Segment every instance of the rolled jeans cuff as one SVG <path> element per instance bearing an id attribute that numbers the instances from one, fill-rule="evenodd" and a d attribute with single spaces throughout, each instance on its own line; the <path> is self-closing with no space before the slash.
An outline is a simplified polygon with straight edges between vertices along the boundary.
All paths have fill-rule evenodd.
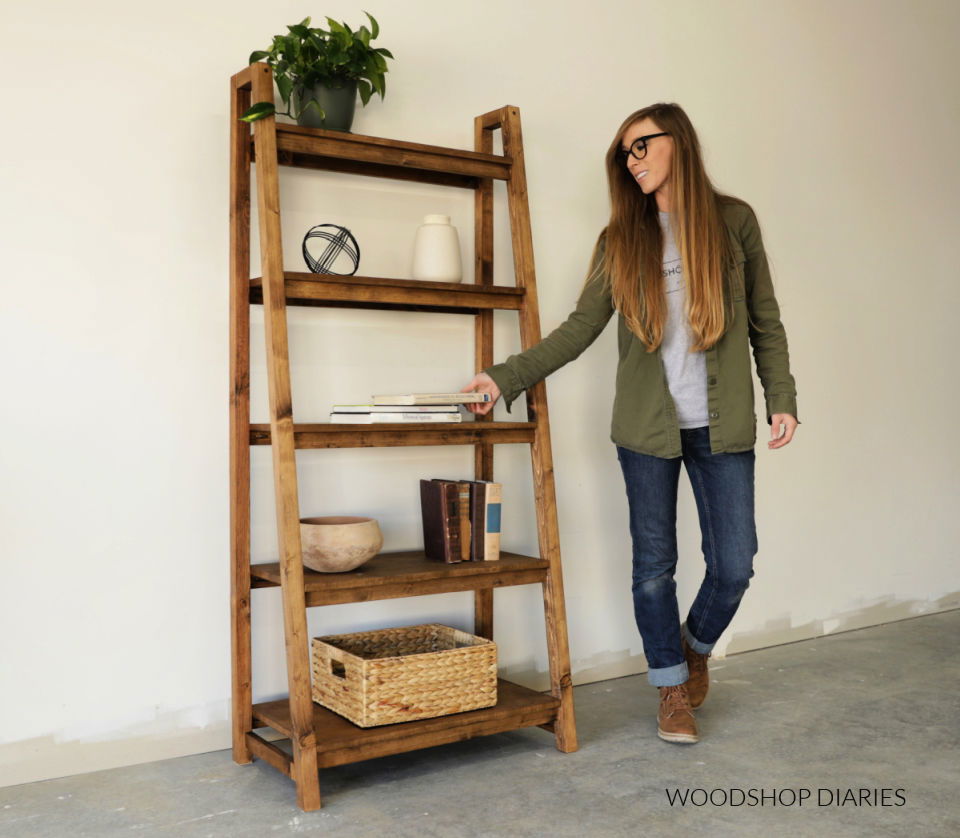
<path id="1" fill-rule="evenodd" d="M 671 686 L 685 683 L 688 679 L 689 675 L 688 667 L 686 661 L 670 667 L 648 669 L 648 680 L 651 685 L 659 687 L 662 686 Z"/>
<path id="2" fill-rule="evenodd" d="M 698 640 L 692 635 L 687 626 L 686 621 L 682 625 L 681 629 L 688 644 L 693 650 L 699 653 L 704 654 L 711 652 L 715 644 L 716 643 L 704 643 Z"/>

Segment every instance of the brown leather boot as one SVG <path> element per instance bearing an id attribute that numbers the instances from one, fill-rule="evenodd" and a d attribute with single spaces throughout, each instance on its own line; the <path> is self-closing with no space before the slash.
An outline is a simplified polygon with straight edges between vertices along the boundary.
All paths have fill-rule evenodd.
<path id="1" fill-rule="evenodd" d="M 694 743 L 700 740 L 696 720 L 692 712 L 685 684 L 671 686 L 659 687 L 660 697 L 660 702 L 658 714 L 658 736 L 666 741 L 680 743 Z"/>
<path id="2" fill-rule="evenodd" d="M 682 634 L 681 639 L 682 648 L 688 667 L 688 680 L 686 684 L 691 707 L 695 709 L 701 706 L 706 697 L 709 687 L 709 675 L 707 661 L 711 653 L 698 653 L 689 646 L 686 636 Z"/>

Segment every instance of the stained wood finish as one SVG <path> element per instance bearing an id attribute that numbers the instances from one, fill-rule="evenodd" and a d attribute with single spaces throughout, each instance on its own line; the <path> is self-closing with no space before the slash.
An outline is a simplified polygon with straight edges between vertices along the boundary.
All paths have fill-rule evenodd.
<path id="1" fill-rule="evenodd" d="M 388 447 L 432 445 L 474 444 L 485 442 L 504 444 L 533 442 L 535 427 L 529 422 L 497 422 L 484 424 L 468 420 L 460 423 L 431 423 L 412 425 L 408 423 L 389 423 L 367 424 L 335 423 L 295 424 L 295 443 L 297 448 Z M 270 445 L 272 440 L 272 428 L 264 424 L 251 424 L 250 429 L 250 445 Z"/>
<path id="2" fill-rule="evenodd" d="M 426 558 L 422 550 L 381 553 L 357 569 L 342 573 L 319 573 L 304 569 L 304 582 L 307 606 L 324 605 L 471 590 L 478 591 L 513 585 L 540 583 L 545 580 L 549 564 L 546 560 L 502 551 L 500 560 L 447 564 Z M 280 585 L 279 564 L 275 562 L 252 565 L 253 588 Z"/>
<path id="3" fill-rule="evenodd" d="M 287 304 L 452 312 L 476 316 L 475 353 L 477 370 L 492 365 L 493 311 L 518 310 L 524 349 L 541 339 L 518 109 L 508 106 L 475 118 L 475 152 L 280 124 L 272 116 L 247 126 L 236 118 L 254 101 L 274 101 L 272 72 L 266 64 L 255 63 L 231 78 L 230 337 L 231 614 L 234 760 L 243 764 L 260 757 L 295 780 L 298 805 L 306 811 L 321 807 L 318 768 L 529 726 L 540 726 L 555 733 L 559 750 L 574 750 L 576 745 L 545 390 L 542 382 L 528 392 L 528 422 L 493 422 L 491 414 L 465 423 L 355 425 L 293 424 L 286 317 Z M 475 591 L 475 633 L 493 639 L 493 589 L 504 585 L 543 584 L 552 692 L 547 696 L 501 680 L 497 706 L 434 719 L 363 729 L 313 703 L 311 695 L 306 607 L 465 590 Z M 445 564 L 426 560 L 422 550 L 381 554 L 356 571 L 343 574 L 317 574 L 302 567 L 295 454 L 297 448 L 474 444 L 476 478 L 493 480 L 493 445 L 504 443 L 531 444 L 541 558 L 502 552 L 500 562 Z M 339 278 L 283 271 L 280 235 L 278 165 L 302 166 L 475 189 L 475 284 L 432 283 L 372 277 Z M 283 603 L 289 695 L 287 699 L 252 705 L 250 591 L 255 587 L 280 587 Z M 279 556 L 275 563 L 250 565 L 250 445 L 272 445 Z M 251 303 L 264 305 L 270 424 L 249 424 L 249 320 Z M 506 180 L 517 278 L 515 287 L 493 285 L 493 180 Z M 262 276 L 249 280 L 251 163 L 256 164 Z M 292 755 L 253 731 L 268 725 L 291 739 Z M 502 131 L 504 154 L 493 155 L 492 131 Z"/>
<path id="4" fill-rule="evenodd" d="M 326 157 L 319 157 L 280 150 L 278 154 L 278 163 L 282 166 L 346 173 L 415 182 L 472 189 L 476 189 L 480 179 L 474 176 L 385 165 L 373 162 L 357 162 L 349 160 Z M 255 149 L 252 153 L 255 160 Z"/>
<path id="5" fill-rule="evenodd" d="M 343 277 L 302 272 L 285 272 L 285 297 L 287 305 L 322 306 L 381 309 L 428 311 L 469 314 L 489 309 L 520 310 L 522 303 L 523 289 L 512 287 L 498 287 L 398 279 L 351 276 Z M 263 303 L 262 278 L 257 277 L 250 280 L 250 302 L 257 305 Z"/>
<path id="6" fill-rule="evenodd" d="M 298 805 L 307 812 L 321 806 L 317 767 L 307 625 L 304 596 L 297 484 L 282 253 L 275 121 L 272 117 L 254 122 L 254 136 L 259 154 L 256 164 L 258 208 L 264 303 L 264 312 L 273 468 L 282 589 L 293 760 L 291 775 L 296 784 Z M 252 95 L 256 101 L 273 101 L 273 77 L 268 64 L 259 64 L 251 68 Z"/>
<path id="7" fill-rule="evenodd" d="M 533 485 L 536 504 L 540 555 L 551 562 L 543 592 L 552 693 L 562 702 L 554 729 L 558 749 L 567 753 L 577 749 L 573 701 L 573 685 L 571 677 L 559 541 L 551 441 L 545 382 L 541 380 L 527 391 L 528 420 L 534 423 L 536 428 L 532 448 Z M 513 166 L 507 187 L 517 285 L 525 289 L 524 305 L 520 313 L 521 344 L 524 350 L 541 341 L 539 312 L 519 109 L 510 105 L 502 109 L 500 120 L 504 152 L 513 158 Z"/>
<path id="8" fill-rule="evenodd" d="M 492 289 L 494 281 L 493 270 L 494 249 L 493 220 L 493 178 L 483 178 L 478 183 L 475 194 L 475 285 L 483 289 Z M 493 365 L 493 309 L 477 312 L 475 323 L 475 372 Z M 494 639 L 493 589 L 485 587 L 474 591 L 474 633 L 478 636 Z M 494 480 L 493 437 L 485 436 L 475 445 L 474 468 L 476 480 Z M 493 153 L 493 129 L 487 125 L 482 116 L 474 119 L 474 133 L 475 151 L 488 155 Z M 493 421 L 493 411 L 486 415 L 474 417 L 475 421 L 489 426 Z M 525 289 L 513 286 L 521 301 Z"/>
<path id="9" fill-rule="evenodd" d="M 266 761 L 275 768 L 288 776 L 292 776 L 292 767 L 293 761 L 290 756 L 277 745 L 252 732 L 247 732 L 245 738 L 248 748 L 255 756 Z"/>
<path id="10" fill-rule="evenodd" d="M 540 693 L 498 678 L 498 702 L 495 706 L 441 717 L 366 728 L 360 728 L 342 717 L 318 704 L 314 704 L 314 723 L 318 745 L 318 766 L 327 767 L 434 746 L 528 726 L 541 725 L 556 715 L 558 700 L 552 695 Z M 255 705 L 253 709 L 255 723 L 290 735 L 291 727 L 288 700 L 283 699 Z"/>
<path id="11" fill-rule="evenodd" d="M 249 322 L 247 281 L 250 255 L 250 183 L 249 126 L 237 119 L 250 105 L 250 71 L 246 70 L 231 78 L 230 199 L 230 314 L 229 335 L 230 357 L 230 450 L 231 590 L 232 729 L 233 757 L 237 763 L 246 764 L 254 759 L 245 736 L 252 728 L 252 667 L 251 660 L 250 565 Z"/>
<path id="12" fill-rule="evenodd" d="M 475 186 L 476 178 L 491 178 L 505 180 L 510 176 L 511 160 L 502 156 L 329 130 L 308 128 L 290 124 L 276 123 L 277 150 L 291 154 L 283 160 L 290 166 L 308 160 L 315 163 L 317 168 L 337 168 L 330 164 L 337 160 L 348 161 L 350 170 L 355 173 L 386 177 L 395 176 L 402 172 L 417 172 L 419 181 L 429 180 L 430 173 L 457 176 L 459 181 L 448 185 Z"/>

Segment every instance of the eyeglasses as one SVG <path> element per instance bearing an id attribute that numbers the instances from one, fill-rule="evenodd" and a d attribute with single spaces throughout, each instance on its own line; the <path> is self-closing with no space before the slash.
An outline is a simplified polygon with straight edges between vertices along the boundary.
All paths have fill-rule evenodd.
<path id="1" fill-rule="evenodd" d="M 628 152 L 621 147 L 617 149 L 616 155 L 619 162 L 625 165 L 628 161 L 628 155 L 633 155 L 637 160 L 642 160 L 647 152 L 647 140 L 660 136 L 668 135 L 670 132 L 661 132 L 647 135 L 635 138 Z"/>

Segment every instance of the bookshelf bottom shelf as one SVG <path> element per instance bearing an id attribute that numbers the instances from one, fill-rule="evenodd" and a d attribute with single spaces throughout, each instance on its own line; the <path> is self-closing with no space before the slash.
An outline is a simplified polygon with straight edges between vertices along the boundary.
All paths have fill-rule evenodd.
<path id="1" fill-rule="evenodd" d="M 316 734 L 318 768 L 329 767 L 463 740 L 524 727 L 548 725 L 556 719 L 560 701 L 550 694 L 540 693 L 498 678 L 498 703 L 491 707 L 427 719 L 363 728 L 314 702 L 314 727 Z M 253 727 L 269 727 L 290 738 L 292 734 L 288 699 L 282 699 L 253 705 Z M 264 742 L 256 733 L 247 733 L 256 742 Z"/>

